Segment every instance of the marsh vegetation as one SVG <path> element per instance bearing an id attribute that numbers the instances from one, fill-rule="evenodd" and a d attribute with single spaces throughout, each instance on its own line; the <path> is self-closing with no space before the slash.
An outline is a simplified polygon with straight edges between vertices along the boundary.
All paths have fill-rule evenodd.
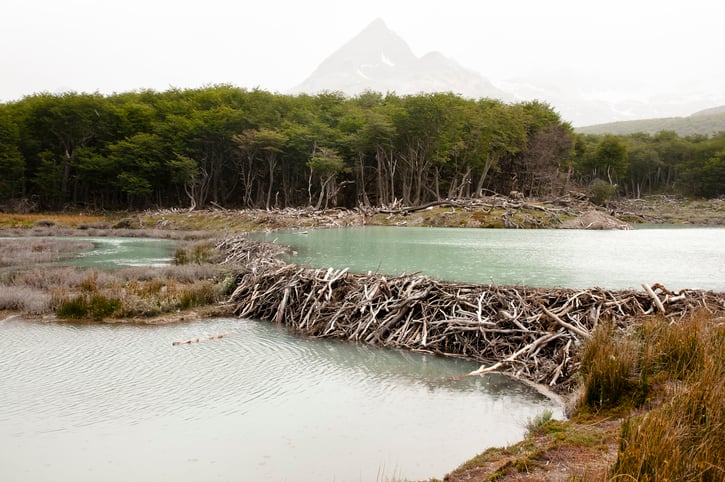
<path id="1" fill-rule="evenodd" d="M 21 312 L 28 315 L 42 316 L 55 313 L 60 319 L 77 320 L 145 320 L 194 308 L 213 306 L 226 295 L 232 267 L 219 265 L 213 240 L 179 241 L 172 265 L 160 267 L 131 267 L 113 270 L 86 269 L 60 265 L 37 266 L 38 262 L 58 261 L 77 252 L 90 249 L 94 246 L 89 241 L 31 237 L 19 239 L 2 239 L 3 254 L 2 261 L 4 268 L 0 275 L 0 310 Z"/>

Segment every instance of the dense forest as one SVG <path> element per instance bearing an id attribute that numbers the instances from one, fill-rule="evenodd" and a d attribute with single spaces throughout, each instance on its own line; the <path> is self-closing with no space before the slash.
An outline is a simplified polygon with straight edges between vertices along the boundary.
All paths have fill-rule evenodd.
<path id="1" fill-rule="evenodd" d="M 110 95 L 69 93 L 32 95 L 0 106 L 0 203 L 8 209 L 21 202 L 39 209 L 139 209 L 153 207 L 202 207 L 213 205 L 248 208 L 318 207 L 403 204 L 414 205 L 445 198 L 471 198 L 493 191 L 507 194 L 514 190 L 530 196 L 557 196 L 569 190 L 601 186 L 631 197 L 663 192 L 706 197 L 725 195 L 725 135 L 680 137 L 672 132 L 623 136 L 579 135 L 547 104 L 534 101 L 509 104 L 490 99 L 470 100 L 451 94 L 423 94 L 412 96 L 366 93 L 350 99 L 336 93 L 291 96 L 222 85 L 189 90 L 143 91 Z"/>

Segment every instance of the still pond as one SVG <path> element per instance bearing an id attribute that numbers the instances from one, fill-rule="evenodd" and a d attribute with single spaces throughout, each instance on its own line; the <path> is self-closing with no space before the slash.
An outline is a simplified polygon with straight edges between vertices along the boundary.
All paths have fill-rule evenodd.
<path id="1" fill-rule="evenodd" d="M 523 437 L 526 421 L 549 408 L 560 418 L 561 408 L 532 389 L 496 374 L 480 378 L 457 378 L 478 367 L 478 363 L 293 336 L 276 326 L 251 320 L 216 319 L 161 326 L 38 323 L 14 318 L 0 321 L 0 479 L 4 481 L 107 480 L 383 480 L 392 476 L 416 479 L 440 477 L 486 447 L 509 444 Z M 262 238 L 292 245 L 296 252 L 289 260 L 310 265 L 392 273 L 419 271 L 440 279 L 488 283 L 575 287 L 637 288 L 641 282 L 659 282 L 672 289 L 701 288 L 725 291 L 725 228 L 647 229 L 615 232 L 365 228 L 270 234 Z M 161 240 L 133 240 L 94 238 L 95 249 L 68 262 L 101 269 L 132 265 L 162 265 L 170 261 L 174 243 Z M 172 342 L 227 332 L 223 339 L 173 347 Z"/>

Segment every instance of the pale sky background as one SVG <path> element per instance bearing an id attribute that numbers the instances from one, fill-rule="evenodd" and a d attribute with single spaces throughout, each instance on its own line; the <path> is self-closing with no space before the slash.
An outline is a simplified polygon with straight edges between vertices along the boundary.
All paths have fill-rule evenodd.
<path id="1" fill-rule="evenodd" d="M 282 93 L 304 80 L 323 60 L 378 17 L 407 42 L 418 57 L 435 49 L 494 82 L 541 73 L 564 74 L 586 92 L 616 100 L 623 98 L 647 99 L 660 94 L 699 95 L 725 99 L 725 3 L 717 0 L 660 1 L 642 0 L 577 1 L 561 0 L 500 0 L 496 1 L 452 0 L 421 1 L 365 0 L 356 3 L 322 0 L 293 1 L 273 0 L 247 1 L 207 0 L 2 0 L 0 7 L 0 101 L 8 102 L 39 91 L 58 92 L 67 91 L 112 93 L 149 88 L 162 91 L 172 87 L 185 88 L 224 83 Z"/>

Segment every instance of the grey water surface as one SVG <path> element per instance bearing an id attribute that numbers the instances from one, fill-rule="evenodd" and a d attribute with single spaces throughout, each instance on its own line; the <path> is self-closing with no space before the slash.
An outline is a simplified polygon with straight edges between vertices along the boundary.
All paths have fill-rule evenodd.
<path id="1" fill-rule="evenodd" d="M 370 226 L 366 227 L 260 234 L 259 238 L 292 246 L 296 253 L 287 259 L 292 262 L 318 267 L 348 268 L 355 272 L 376 272 L 391 274 L 419 272 L 441 280 L 548 287 L 627 289 L 634 288 L 641 289 L 641 283 L 660 283 L 673 290 L 698 288 L 725 291 L 725 227 L 704 228 L 662 227 L 621 231 L 551 230 L 388 227 Z"/>
<path id="2" fill-rule="evenodd" d="M 550 408 L 560 418 L 561 409 L 532 389 L 501 376 L 457 378 L 479 366 L 473 362 L 297 337 L 272 324 L 238 319 L 217 319 L 159 326 L 41 323 L 13 319 L 0 321 L 0 481 L 98 481 L 218 480 L 371 481 L 395 475 L 415 479 L 439 477 L 488 446 L 509 444 L 523 437 L 525 421 Z M 227 332 L 225 338 L 172 347 L 172 342 Z"/>

